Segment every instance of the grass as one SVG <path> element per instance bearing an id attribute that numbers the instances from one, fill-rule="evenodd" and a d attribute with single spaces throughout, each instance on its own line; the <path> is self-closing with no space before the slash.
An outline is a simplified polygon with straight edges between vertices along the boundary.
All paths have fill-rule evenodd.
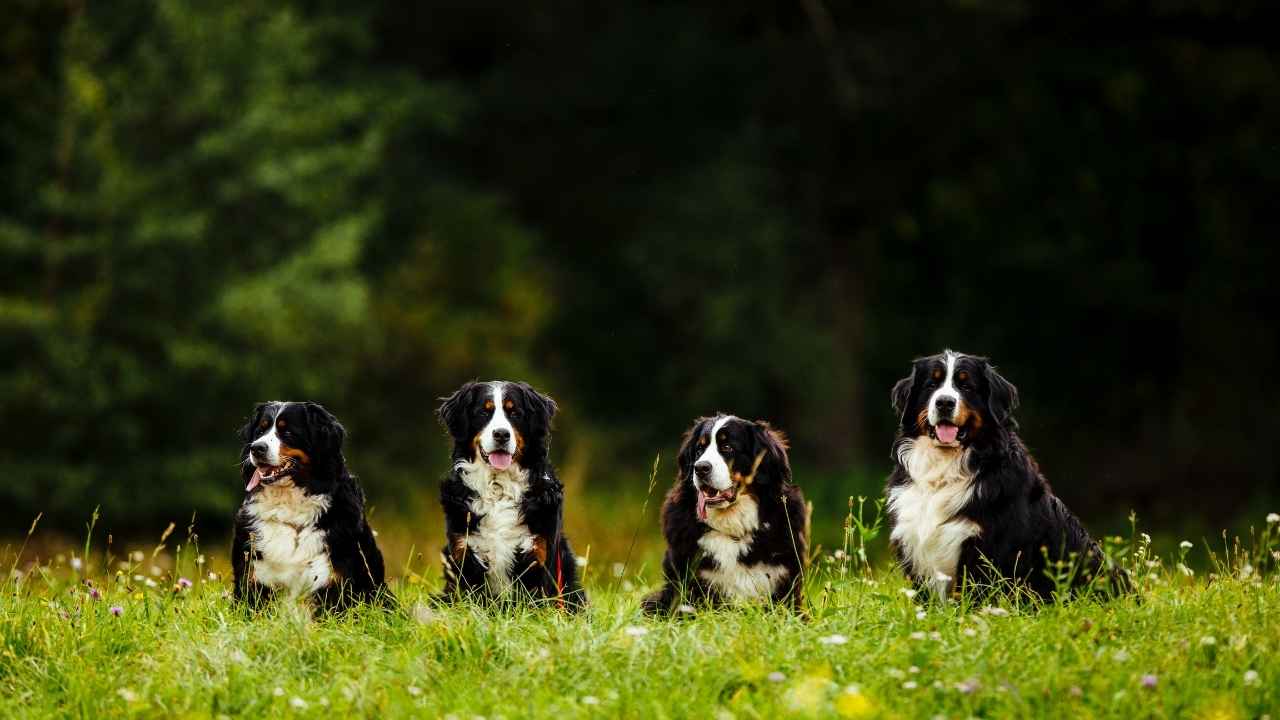
<path id="1" fill-rule="evenodd" d="M 88 545 L 38 563 L 14 559 L 0 597 L 0 717 L 229 717 L 244 716 L 525 718 L 624 717 L 992 717 L 1257 718 L 1280 711 L 1280 573 L 1275 572 L 1280 528 L 1272 522 L 1246 540 L 1159 553 L 1141 533 L 1110 545 L 1139 581 L 1140 596 L 1106 603 L 1083 601 L 1039 606 L 922 604 L 887 563 L 861 561 L 866 543 L 883 546 L 883 535 L 855 511 L 840 551 L 815 557 L 807 578 L 810 618 L 764 608 L 715 611 L 651 622 L 639 616 L 638 600 L 656 580 L 649 548 L 646 566 L 635 571 L 596 557 L 585 569 L 592 608 L 573 618 L 550 609 L 432 608 L 426 600 L 439 586 L 438 570 L 399 566 L 393 588 L 401 606 L 390 613 L 366 608 L 344 616 L 315 619 L 287 601 L 254 618 L 228 600 L 229 582 L 189 539 L 170 549 L 172 528 L 157 547 L 111 556 Z"/>

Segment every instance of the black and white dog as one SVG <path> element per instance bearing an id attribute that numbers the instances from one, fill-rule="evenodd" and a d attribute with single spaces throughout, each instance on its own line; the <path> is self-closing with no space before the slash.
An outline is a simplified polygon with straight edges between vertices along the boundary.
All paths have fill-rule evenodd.
<path id="1" fill-rule="evenodd" d="M 563 488 L 548 457 L 552 418 L 558 408 L 553 400 L 524 383 L 498 381 L 482 383 L 468 382 L 443 402 L 437 414 L 453 440 L 451 471 L 441 484 L 441 501 L 445 517 L 447 544 L 443 551 L 446 599 L 465 594 L 501 601 L 522 593 L 536 600 L 554 600 L 556 604 L 574 611 L 585 605 L 586 597 L 578 581 L 576 559 L 563 532 Z"/>
<path id="2" fill-rule="evenodd" d="M 733 604 L 757 601 L 789 604 L 799 610 L 803 604 L 803 571 L 807 557 L 809 511 L 799 487 L 793 485 L 785 438 L 764 422 L 750 422 L 727 414 L 698 419 L 685 436 L 679 453 L 677 480 L 666 496 L 662 512 L 662 527 L 667 546 L 663 564 L 664 586 L 644 600 L 641 608 L 648 614 L 669 612 L 676 603 Z"/>
<path id="3" fill-rule="evenodd" d="M 385 592 L 383 559 L 364 513 L 365 496 L 355 477 L 348 472 L 342 452 L 345 432 L 338 420 L 321 405 L 310 402 L 270 402 L 259 404 L 242 432 L 242 478 L 246 495 L 236 515 L 232 554 L 235 597 L 256 606 L 275 594 L 312 599 L 323 610 L 341 609 L 354 601 L 368 601 Z"/>
<path id="4" fill-rule="evenodd" d="M 1123 571 L 1106 569 L 1100 548 L 1052 490 L 1017 433 L 1013 412 L 1018 405 L 1018 391 L 984 358 L 949 351 L 915 360 L 912 374 L 897 382 L 892 391 L 892 404 L 901 421 L 893 452 L 895 467 L 887 483 L 887 508 L 891 525 L 891 544 L 903 569 L 918 586 L 944 599 L 966 585 L 983 594 L 1004 578 L 1047 599 L 1066 578 L 1073 589 L 1088 585 L 1104 574 L 1103 584 L 1118 590 L 1126 586 Z M 1068 564 L 1063 572 L 1049 565 L 1060 561 Z"/>

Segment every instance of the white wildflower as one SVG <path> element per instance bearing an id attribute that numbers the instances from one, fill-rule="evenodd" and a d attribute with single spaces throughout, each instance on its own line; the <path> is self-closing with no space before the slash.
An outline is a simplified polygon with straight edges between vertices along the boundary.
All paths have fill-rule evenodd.
<path id="1" fill-rule="evenodd" d="M 588 558 L 584 556 L 576 556 L 575 562 L 578 567 L 586 567 L 588 564 Z"/>
<path id="2" fill-rule="evenodd" d="M 627 626 L 624 630 L 625 634 L 632 637 L 640 637 L 646 635 L 650 631 L 646 628 L 637 626 Z"/>
<path id="3" fill-rule="evenodd" d="M 416 697 L 421 695 L 423 691 L 419 687 L 412 685 L 406 687 L 406 690 L 409 695 Z"/>
<path id="4" fill-rule="evenodd" d="M 910 588 L 904 588 L 901 592 L 909 599 L 913 599 L 917 594 L 917 590 Z"/>
<path id="5" fill-rule="evenodd" d="M 613 562 L 611 568 L 612 574 L 614 577 L 621 578 L 625 571 L 625 565 L 620 562 Z"/>
<path id="6" fill-rule="evenodd" d="M 949 583 L 953 580 L 952 576 L 946 574 L 940 571 L 935 572 L 934 581 L 945 584 Z"/>
<path id="7" fill-rule="evenodd" d="M 1178 563 L 1177 568 L 1179 572 L 1188 577 L 1193 577 L 1195 573 L 1193 569 L 1182 563 Z"/>
<path id="8" fill-rule="evenodd" d="M 926 638 L 926 634 L 922 631 L 917 631 L 910 633 L 909 637 L 913 640 L 923 640 Z"/>
<path id="9" fill-rule="evenodd" d="M 927 612 L 924 610 L 918 610 L 915 616 L 917 620 L 924 620 L 927 616 Z"/>
<path id="10" fill-rule="evenodd" d="M 586 695 L 581 698 L 581 703 L 585 705 L 589 705 L 594 706 L 600 704 L 600 701 L 596 696 Z"/>
<path id="11" fill-rule="evenodd" d="M 910 674 L 918 674 L 920 671 L 920 667 L 913 665 L 908 668 L 907 672 Z"/>
<path id="12" fill-rule="evenodd" d="M 299 697 L 295 696 L 290 699 L 289 703 L 292 708 L 299 710 L 303 710 L 308 707 L 308 703 L 303 699 Z"/>
<path id="13" fill-rule="evenodd" d="M 1190 550 L 1195 546 L 1189 541 L 1184 540 L 1180 542 L 1179 547 L 1184 550 Z"/>
<path id="14" fill-rule="evenodd" d="M 902 684 L 902 688 L 908 690 L 913 690 L 918 687 L 918 683 L 915 681 L 907 681 Z"/>
<path id="15" fill-rule="evenodd" d="M 697 611 L 693 606 L 687 603 L 681 603 L 677 608 L 677 612 L 684 614 L 693 614 Z"/>
<path id="16" fill-rule="evenodd" d="M 74 556 L 71 557 L 70 565 L 73 569 L 77 571 L 81 570 L 83 566 L 83 562 L 81 558 Z"/>
<path id="17" fill-rule="evenodd" d="M 139 697 L 135 691 L 128 687 L 122 687 L 117 690 L 118 696 L 127 703 L 133 703 L 138 701 Z"/>
<path id="18" fill-rule="evenodd" d="M 1280 523 L 1280 514 L 1273 512 L 1266 515 L 1266 522 L 1269 524 L 1276 524 Z"/>
<path id="19" fill-rule="evenodd" d="M 1140 533 L 1140 537 L 1144 545 L 1149 545 L 1152 543 L 1152 539 L 1150 535 L 1144 532 L 1145 533 Z"/>
<path id="20" fill-rule="evenodd" d="M 885 673 L 894 679 L 902 679 L 906 677 L 906 673 L 902 670 L 897 668 L 889 668 Z"/>
<path id="21" fill-rule="evenodd" d="M 1006 609 L 994 606 L 987 606 L 982 608 L 980 612 L 983 614 L 998 617 L 1004 617 L 1009 615 L 1009 613 Z"/>
<path id="22" fill-rule="evenodd" d="M 978 633 L 977 630 L 971 627 L 966 627 L 961 633 L 967 637 L 976 637 Z"/>
<path id="23" fill-rule="evenodd" d="M 767 680 L 774 683 L 780 683 L 786 681 L 786 675 L 779 671 L 774 671 L 769 673 L 766 677 Z"/>
<path id="24" fill-rule="evenodd" d="M 1122 663 L 1127 662 L 1131 656 L 1125 649 L 1118 649 L 1112 655 L 1112 657 L 1115 662 Z"/>
<path id="25" fill-rule="evenodd" d="M 273 696 L 277 697 L 281 697 L 285 694 L 283 688 L 279 687 L 275 687 L 272 692 Z"/>
<path id="26" fill-rule="evenodd" d="M 846 636 L 839 634 L 830 635 L 818 638 L 818 643 L 826 645 L 842 645 L 848 642 L 848 638 Z"/>
<path id="27" fill-rule="evenodd" d="M 1216 645 L 1216 638 L 1213 636 L 1204 636 L 1200 638 L 1199 644 L 1203 647 L 1210 647 Z"/>
<path id="28" fill-rule="evenodd" d="M 1243 678 L 1244 685 L 1252 687 L 1257 687 L 1260 683 L 1259 673 L 1255 670 L 1252 669 L 1245 672 Z"/>
<path id="29" fill-rule="evenodd" d="M 157 587 L 156 581 L 150 578 L 145 578 L 144 583 L 147 587 L 152 588 Z"/>

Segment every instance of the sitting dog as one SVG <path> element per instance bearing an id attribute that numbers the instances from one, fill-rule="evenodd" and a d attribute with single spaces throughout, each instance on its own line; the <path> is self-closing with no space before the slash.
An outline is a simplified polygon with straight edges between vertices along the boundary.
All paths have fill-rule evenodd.
<path id="1" fill-rule="evenodd" d="M 890 543 L 903 569 L 917 586 L 945 599 L 966 584 L 984 593 L 1004 578 L 1047 599 L 1064 581 L 1076 588 L 1092 583 L 1100 573 L 1119 590 L 1126 585 L 1122 571 L 1105 569 L 1101 549 L 1052 490 L 1017 433 L 1013 412 L 1018 405 L 1018 391 L 984 358 L 949 351 L 915 360 L 912 374 L 897 382 L 892 391 L 892 405 L 901 418 L 893 453 L 895 467 L 887 483 L 887 507 L 891 528 Z"/>
<path id="2" fill-rule="evenodd" d="M 442 553 L 446 600 L 464 594 L 503 602 L 520 593 L 535 600 L 553 600 L 559 607 L 576 610 L 585 605 L 586 596 L 578 581 L 576 558 L 563 531 L 563 488 L 548 457 L 551 423 L 557 409 L 555 402 L 524 383 L 496 381 L 483 383 L 468 382 L 442 403 L 437 415 L 453 440 L 451 473 L 442 482 L 440 496 L 445 518 L 447 544 Z"/>
<path id="3" fill-rule="evenodd" d="M 803 571 L 807 555 L 809 512 L 799 488 L 793 485 L 785 438 L 764 422 L 750 422 L 727 414 L 698 419 L 685 436 L 678 457 L 678 471 L 675 484 L 666 495 L 662 512 L 662 525 L 667 547 L 663 562 L 664 586 L 644 600 L 641 608 L 648 614 L 669 612 L 676 603 L 735 604 L 756 601 L 788 604 L 799 610 L 803 603 Z"/>
<path id="4" fill-rule="evenodd" d="M 348 472 L 342 452 L 345 430 L 335 417 L 319 404 L 308 402 L 272 402 L 259 404 L 242 432 L 242 478 L 246 495 L 235 517 L 235 532 L 231 555 L 235 597 L 256 607 L 276 593 L 292 597 L 305 597 L 327 610 L 347 607 L 351 602 L 371 600 L 385 590 L 383 558 L 364 514 L 365 496 L 355 477 Z"/>

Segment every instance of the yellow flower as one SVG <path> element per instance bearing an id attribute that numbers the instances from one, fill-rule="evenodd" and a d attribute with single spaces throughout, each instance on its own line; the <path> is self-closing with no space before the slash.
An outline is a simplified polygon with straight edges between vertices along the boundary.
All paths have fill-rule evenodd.
<path id="1" fill-rule="evenodd" d="M 134 600 L 140 601 L 144 600 L 145 596 L 143 592 L 139 591 L 133 595 Z"/>
<path id="2" fill-rule="evenodd" d="M 836 711 L 842 718 L 869 718 L 877 711 L 874 704 L 864 693 L 844 691 L 838 695 L 834 703 Z"/>
<path id="3" fill-rule="evenodd" d="M 794 712 L 809 714 L 816 714 L 826 699 L 832 684 L 830 667 L 825 666 L 818 666 L 809 670 L 800 677 L 790 689 L 787 694 L 787 706 Z"/>

